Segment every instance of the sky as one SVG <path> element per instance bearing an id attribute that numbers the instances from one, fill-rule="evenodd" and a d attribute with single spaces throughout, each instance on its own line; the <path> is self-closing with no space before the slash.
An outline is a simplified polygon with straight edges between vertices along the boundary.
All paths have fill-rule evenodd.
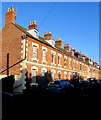
<path id="1" fill-rule="evenodd" d="M 17 11 L 16 19 L 16 23 L 26 28 L 28 28 L 30 22 L 36 20 L 37 22 L 39 33 L 39 35 L 43 37 L 45 31 L 51 31 L 54 40 L 56 40 L 56 38 L 62 38 L 62 44 L 64 48 L 64 44 L 70 44 L 70 48 L 74 48 L 84 54 L 90 58 L 94 61 L 99 62 L 99 2 L 2 2 L 2 27 L 4 26 L 5 20 L 5 13 L 7 12 L 7 8 L 10 8 L 13 4 L 15 8 L 16 13 Z"/>

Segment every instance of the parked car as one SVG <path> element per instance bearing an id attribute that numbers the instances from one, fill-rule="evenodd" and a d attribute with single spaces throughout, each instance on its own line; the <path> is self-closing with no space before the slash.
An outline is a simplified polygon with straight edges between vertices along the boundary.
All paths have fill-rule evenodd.
<path id="1" fill-rule="evenodd" d="M 101 84 L 101 79 L 98 79 L 97 82 L 99 84 Z"/>
<path id="2" fill-rule="evenodd" d="M 74 89 L 74 85 L 69 82 L 70 81 L 64 80 L 59 80 L 55 81 L 52 81 L 49 83 L 47 88 L 48 92 L 54 93 L 58 93 L 67 94 L 72 93 Z"/>
<path id="3" fill-rule="evenodd" d="M 1 91 L 0 90 L 0 94 L 2 94 L 2 101 L 6 104 L 10 104 L 8 103 L 12 102 L 13 98 L 13 94 L 7 92 Z"/>
<path id="4" fill-rule="evenodd" d="M 80 78 L 76 79 L 71 79 L 70 81 L 73 85 L 77 85 L 81 83 L 83 83 L 84 80 Z"/>
<path id="5" fill-rule="evenodd" d="M 88 78 L 87 82 L 90 84 L 95 85 L 99 84 L 98 83 L 98 80 L 95 78 Z"/>

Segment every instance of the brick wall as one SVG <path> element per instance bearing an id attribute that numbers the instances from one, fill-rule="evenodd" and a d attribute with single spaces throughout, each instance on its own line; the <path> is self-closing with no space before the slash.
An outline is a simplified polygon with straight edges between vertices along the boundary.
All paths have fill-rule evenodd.
<path id="1" fill-rule="evenodd" d="M 55 70 L 56 71 L 54 75 L 54 78 L 57 79 L 58 79 L 58 71 L 61 71 L 61 79 L 64 79 L 64 72 L 67 72 L 67 76 L 66 74 L 67 79 L 72 78 L 73 74 L 73 72 L 75 72 L 79 73 L 79 76 L 84 76 L 85 80 L 89 74 L 89 70 L 88 72 L 87 70 L 89 66 L 89 64 L 87 67 L 87 63 L 81 62 L 82 61 L 75 59 L 77 58 L 73 58 L 57 50 L 42 43 L 31 38 L 28 38 L 27 43 L 28 43 L 27 50 L 28 48 L 27 55 L 27 60 L 30 61 L 30 64 L 27 64 L 27 70 L 29 73 L 30 75 L 32 71 L 31 72 L 31 67 L 33 67 L 33 66 L 38 68 L 37 76 L 38 74 L 38 76 L 42 76 L 42 68 L 46 68 L 48 72 L 52 70 Z M 36 61 L 32 60 L 32 42 L 38 44 L 38 60 Z M 44 63 L 42 61 L 42 47 L 48 48 L 47 49 L 46 58 L 47 60 L 46 61 L 48 62 Z M 55 59 L 55 65 L 50 64 L 53 62 L 51 62 L 52 60 L 52 55 L 51 51 L 55 51 L 56 52 Z M 60 65 L 62 66 L 58 66 L 58 54 L 61 54 L 61 63 Z M 64 63 L 64 56 L 67 56 L 66 63 L 67 66 L 65 68 Z M 68 63 L 69 65 L 69 58 L 71 58 L 70 65 L 69 67 Z M 97 74 L 97 70 L 95 74 L 97 75 L 96 77 L 98 77 L 98 75 Z M 76 63 L 74 62 L 78 61 L 77 65 L 76 67 Z M 93 77 L 93 73 L 92 72 L 92 76 L 88 76 L 91 77 Z M 85 64 L 87 68 L 85 70 Z M 32 64 L 35 63 L 37 64 Z M 80 66 L 81 63 L 81 68 Z"/>
<path id="2" fill-rule="evenodd" d="M 9 66 L 11 66 L 20 61 L 21 59 L 21 38 L 22 32 L 13 25 L 14 24 L 8 23 L 10 24 L 6 24 L 2 30 L 2 70 L 5 70 L 7 67 L 7 53 L 9 53 Z M 14 75 L 13 74 L 17 75 L 20 74 L 20 64 L 17 64 L 17 65 L 13 67 L 9 70 L 9 74 L 10 74 Z M 7 72 L 2 73 L 5 74 L 7 74 Z"/>

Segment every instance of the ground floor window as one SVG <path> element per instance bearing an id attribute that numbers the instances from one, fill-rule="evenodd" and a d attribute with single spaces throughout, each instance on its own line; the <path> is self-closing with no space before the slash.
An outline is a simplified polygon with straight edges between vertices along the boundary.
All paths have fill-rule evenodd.
<path id="1" fill-rule="evenodd" d="M 69 81 L 71 78 L 71 73 L 69 72 L 68 77 Z"/>
<path id="2" fill-rule="evenodd" d="M 66 80 L 67 76 L 67 72 L 64 72 L 64 80 Z"/>
<path id="3" fill-rule="evenodd" d="M 61 72 L 58 72 L 58 80 L 62 79 L 61 78 Z"/>
<path id="4" fill-rule="evenodd" d="M 54 73 L 55 75 L 55 70 L 51 70 L 51 77 L 53 81 L 55 78 Z"/>
<path id="5" fill-rule="evenodd" d="M 54 79 L 54 72 L 52 70 L 51 75 L 53 81 Z"/>
<path id="6" fill-rule="evenodd" d="M 32 83 L 36 83 L 36 76 L 37 70 L 36 69 L 32 69 Z"/>

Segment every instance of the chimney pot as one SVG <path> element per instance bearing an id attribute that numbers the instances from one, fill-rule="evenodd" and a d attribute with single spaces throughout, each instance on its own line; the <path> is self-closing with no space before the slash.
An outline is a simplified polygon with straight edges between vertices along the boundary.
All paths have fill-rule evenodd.
<path id="1" fill-rule="evenodd" d="M 30 29 L 37 29 L 38 25 L 36 25 L 36 21 L 33 21 L 29 23 L 31 24 L 27 27 Z"/>
<path id="2" fill-rule="evenodd" d="M 52 35 L 50 31 L 46 31 L 44 35 L 45 40 L 52 40 Z"/>
<path id="3" fill-rule="evenodd" d="M 6 24 L 13 22 L 15 22 L 16 11 L 15 13 L 14 8 L 14 6 L 11 6 L 13 7 L 6 9 L 8 10 L 6 14 L 5 23 Z"/>
<path id="4" fill-rule="evenodd" d="M 62 48 L 62 39 L 60 38 L 56 38 L 55 44 L 60 47 Z"/>
<path id="5" fill-rule="evenodd" d="M 76 49 L 75 48 L 71 48 L 71 51 L 76 52 Z"/>
<path id="6" fill-rule="evenodd" d="M 62 42 L 62 39 L 60 38 L 56 38 L 56 41 L 60 41 L 61 40 Z"/>
<path id="7" fill-rule="evenodd" d="M 70 51 L 70 45 L 69 44 L 65 44 L 64 47 L 65 50 Z"/>
<path id="8" fill-rule="evenodd" d="M 46 34 L 51 34 L 51 31 L 45 31 L 47 32 L 43 32 Z"/>
<path id="9" fill-rule="evenodd" d="M 12 4 L 11 10 L 14 11 L 14 6 Z"/>

